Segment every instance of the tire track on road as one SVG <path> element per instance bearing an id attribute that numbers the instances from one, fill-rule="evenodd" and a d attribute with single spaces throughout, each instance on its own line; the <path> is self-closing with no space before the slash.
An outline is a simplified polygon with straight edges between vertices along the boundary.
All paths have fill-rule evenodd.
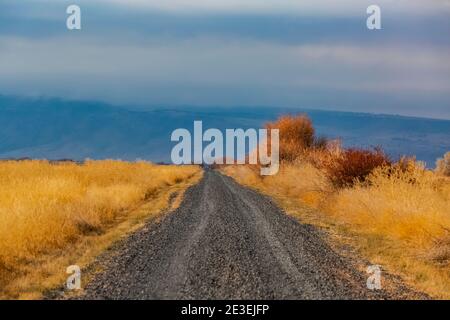
<path id="1" fill-rule="evenodd" d="M 206 170 L 203 179 L 196 185 L 187 190 L 179 208 L 168 214 L 158 223 L 150 223 L 124 241 L 119 248 L 116 255 L 105 263 L 104 271 L 96 275 L 86 287 L 82 299 L 379 299 L 392 298 L 391 294 L 384 291 L 371 291 L 366 288 L 367 275 L 358 271 L 352 261 L 339 255 L 330 248 L 314 227 L 302 224 L 287 215 L 267 197 L 240 185 L 230 178 L 211 170 Z"/>

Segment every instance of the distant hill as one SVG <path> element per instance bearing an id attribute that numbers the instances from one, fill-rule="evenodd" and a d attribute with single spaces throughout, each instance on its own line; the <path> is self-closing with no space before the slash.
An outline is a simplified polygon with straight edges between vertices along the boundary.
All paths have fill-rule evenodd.
<path id="1" fill-rule="evenodd" d="M 331 138 L 341 138 L 346 146 L 358 146 L 367 147 L 380 145 L 395 158 L 401 155 L 416 155 L 419 160 L 426 161 L 429 167 L 434 166 L 435 160 L 450 149 L 450 120 L 438 120 L 397 116 L 342 112 L 262 107 L 258 108 L 240 107 L 227 108 L 223 107 L 190 107 L 137 109 L 111 106 L 103 103 L 84 101 L 67 101 L 56 99 L 31 99 L 16 97 L 0 96 L 0 158 L 14 158 L 25 157 L 55 159 L 68 158 L 76 160 L 87 158 L 99 159 L 108 158 L 119 158 L 125 160 L 146 159 L 156 162 L 170 162 L 170 152 L 173 145 L 170 141 L 170 133 L 177 128 L 192 128 L 193 120 L 203 120 L 204 128 L 260 128 L 266 121 L 275 119 L 279 114 L 305 112 L 312 118 L 318 133 Z"/>

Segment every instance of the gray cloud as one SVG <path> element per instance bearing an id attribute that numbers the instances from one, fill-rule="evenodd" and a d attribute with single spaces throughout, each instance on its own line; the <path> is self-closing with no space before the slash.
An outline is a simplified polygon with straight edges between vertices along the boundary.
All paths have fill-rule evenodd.
<path id="1" fill-rule="evenodd" d="M 115 103 L 139 104 L 270 105 L 324 108 L 358 111 L 382 112 L 450 118 L 450 48 L 448 34 L 450 24 L 446 10 L 448 1 L 401 1 L 387 7 L 383 31 L 370 33 L 365 27 L 365 14 L 359 15 L 365 1 L 344 1 L 336 8 L 336 1 L 248 1 L 244 6 L 242 1 L 115 1 L 112 7 L 102 0 L 82 1 L 83 30 L 71 33 L 65 29 L 65 7 L 68 1 L 34 0 L 27 4 L 5 0 L 5 10 L 0 11 L 0 92 L 22 95 L 51 95 L 69 98 L 97 99 Z M 44 3 L 48 11 L 41 10 Z"/>

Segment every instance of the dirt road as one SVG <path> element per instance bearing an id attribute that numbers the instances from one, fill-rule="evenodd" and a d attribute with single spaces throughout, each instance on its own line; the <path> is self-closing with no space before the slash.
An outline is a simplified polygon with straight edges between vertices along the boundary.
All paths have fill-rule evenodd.
<path id="1" fill-rule="evenodd" d="M 125 241 L 114 258 L 110 260 L 105 271 L 97 275 L 88 285 L 82 298 L 91 299 L 346 299 L 389 298 L 387 292 L 367 290 L 366 285 L 367 274 L 357 271 L 350 261 L 337 255 L 325 242 L 314 227 L 302 224 L 285 214 L 268 198 L 239 184 L 215 171 L 207 170 L 202 181 L 187 191 L 180 207 L 157 223 L 150 223 Z"/>

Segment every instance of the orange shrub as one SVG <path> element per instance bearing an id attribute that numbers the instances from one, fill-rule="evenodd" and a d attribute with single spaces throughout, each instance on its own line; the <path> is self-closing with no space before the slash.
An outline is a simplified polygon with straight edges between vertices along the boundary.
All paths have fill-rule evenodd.
<path id="1" fill-rule="evenodd" d="M 266 129 L 279 129 L 280 135 L 280 161 L 292 161 L 299 157 L 305 150 L 313 146 L 315 141 L 315 131 L 311 120 L 305 115 L 299 115 L 295 116 L 285 115 L 287 116 L 282 116 L 274 122 L 270 122 L 266 124 Z"/>
<path id="2" fill-rule="evenodd" d="M 383 166 L 390 165 L 391 161 L 387 155 L 379 148 L 375 148 L 374 150 L 368 150 L 353 148 L 345 150 L 339 157 L 336 157 L 334 163 L 328 163 L 327 167 L 325 168 L 332 183 L 337 187 L 351 186 L 356 182 L 364 182 L 369 174 L 376 168 Z"/>

